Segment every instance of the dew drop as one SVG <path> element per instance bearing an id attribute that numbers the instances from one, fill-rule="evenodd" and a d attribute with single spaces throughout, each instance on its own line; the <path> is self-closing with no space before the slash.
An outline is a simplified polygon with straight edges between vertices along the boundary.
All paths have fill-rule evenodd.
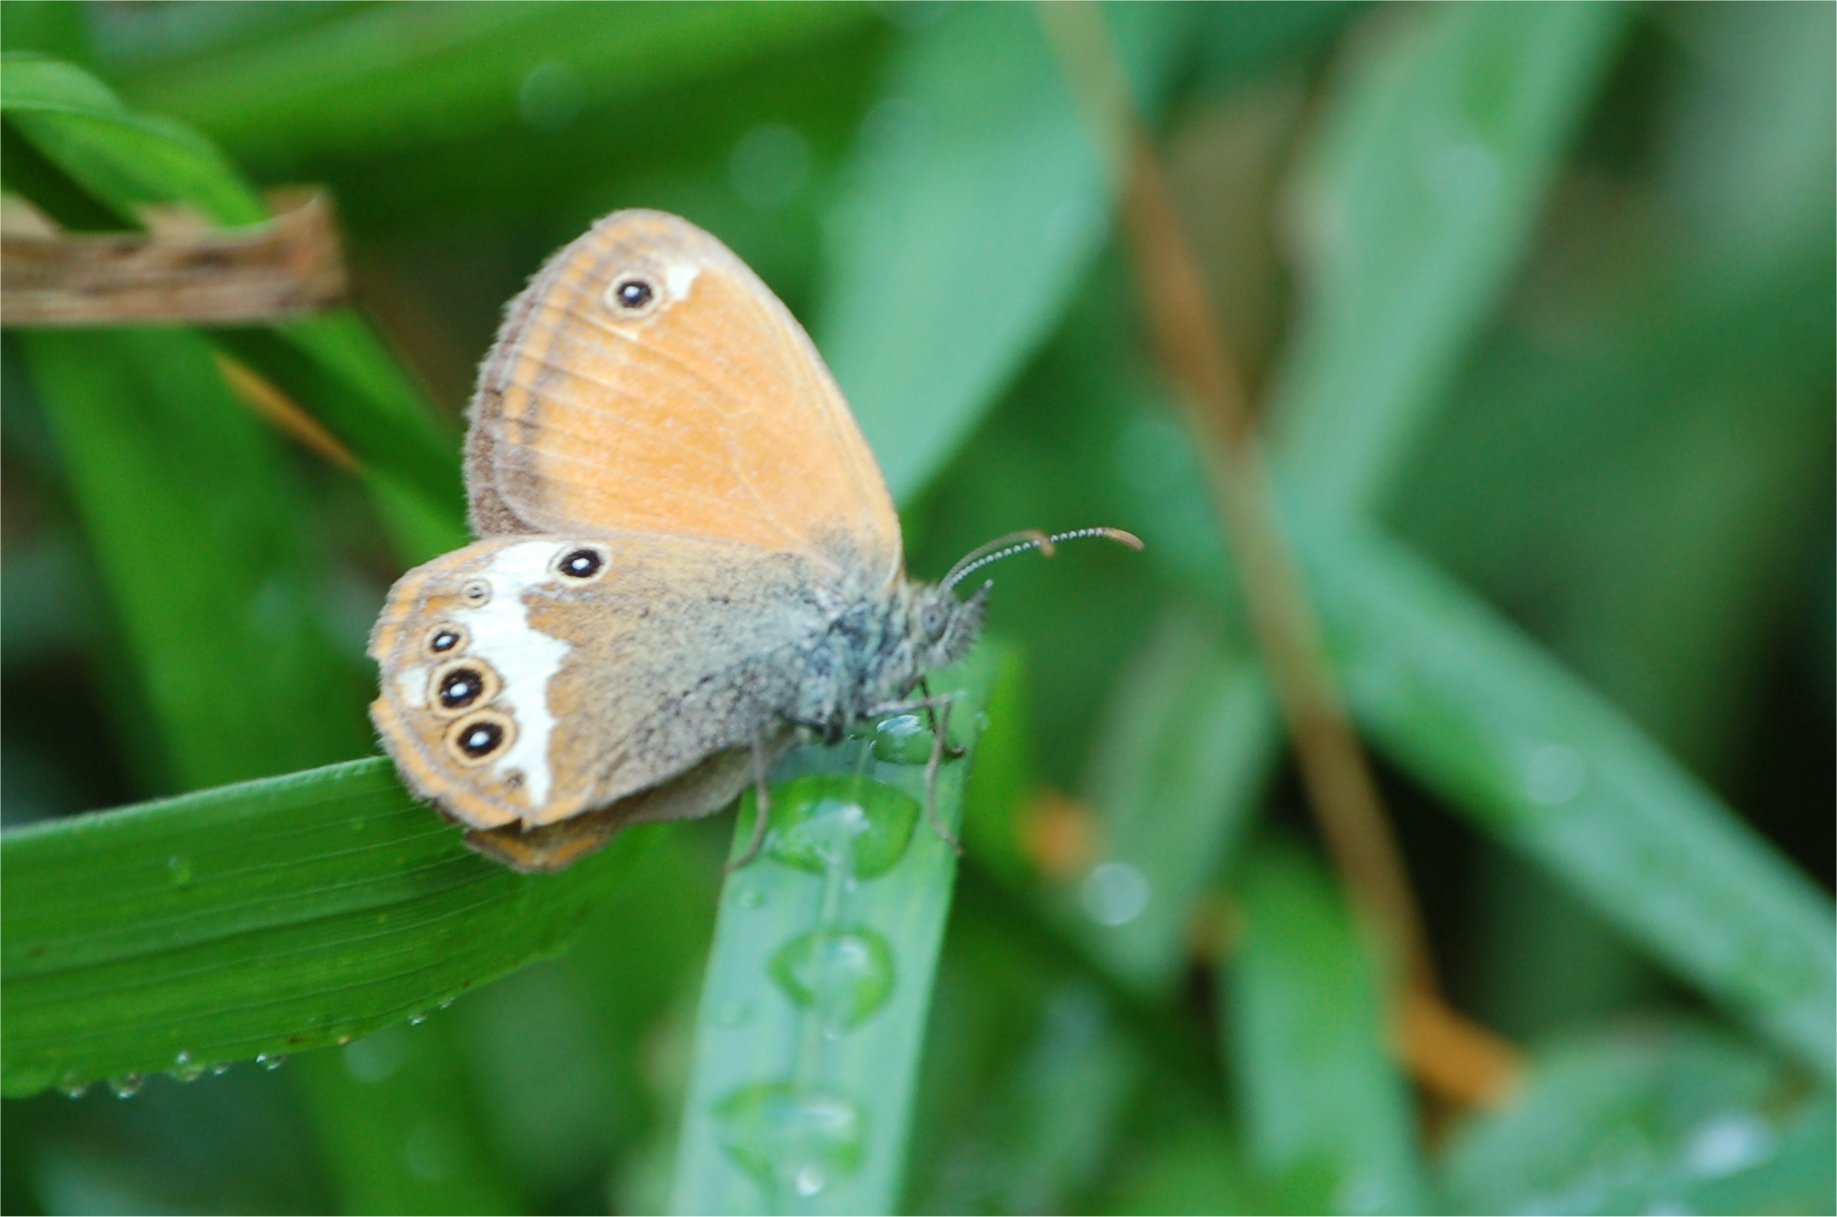
<path id="1" fill-rule="evenodd" d="M 1083 908 L 1092 919 L 1105 926 L 1122 926 L 1137 919 L 1147 908 L 1151 894 L 1151 887 L 1145 875 L 1136 867 L 1127 863 L 1111 861 L 1100 864 L 1088 872 L 1080 886 L 1079 896 Z"/>
<path id="2" fill-rule="evenodd" d="M 205 1066 L 194 1061 L 189 1051 L 181 1050 L 176 1056 L 172 1067 L 169 1071 L 172 1077 L 181 1082 L 192 1082 L 204 1075 L 207 1070 Z"/>
<path id="3" fill-rule="evenodd" d="M 734 897 L 735 904 L 741 909 L 752 910 L 763 907 L 766 903 L 767 898 L 762 891 L 754 887 L 746 887 L 737 891 Z"/>
<path id="4" fill-rule="evenodd" d="M 264 1069 L 272 1071 L 281 1067 L 286 1062 L 286 1056 L 281 1054 L 260 1053 L 256 1058 L 256 1063 Z"/>
<path id="5" fill-rule="evenodd" d="M 881 720 L 876 726 L 871 747 L 875 758 L 883 762 L 905 764 L 922 764 L 929 761 L 934 745 L 934 737 L 927 723 L 918 714 L 900 714 Z"/>
<path id="6" fill-rule="evenodd" d="M 815 1013 L 826 1035 L 833 1030 L 832 1039 L 865 1021 L 890 999 L 896 982 L 892 949 L 882 935 L 866 927 L 837 929 L 829 928 L 810 931 L 793 938 L 775 953 L 768 967 L 773 978 L 795 1003 Z"/>
<path id="7" fill-rule="evenodd" d="M 138 1073 L 130 1072 L 107 1079 L 108 1088 L 115 1097 L 121 1099 L 131 1098 L 141 1090 L 144 1084 L 144 1077 Z"/>
<path id="8" fill-rule="evenodd" d="M 168 858 L 166 863 L 169 881 L 176 886 L 182 886 L 190 882 L 192 875 L 192 865 L 189 860 L 179 855 L 173 855 Z"/>
<path id="9" fill-rule="evenodd" d="M 407 1019 L 408 1024 L 412 1026 L 418 1026 L 426 1022 L 430 1015 L 428 1011 L 422 1010 L 411 1013 Z"/>
<path id="10" fill-rule="evenodd" d="M 213 1076 L 221 1076 L 227 1074 L 232 1069 L 232 1062 L 227 1061 L 223 1061 L 212 1064 L 208 1068 L 208 1072 Z"/>
<path id="11" fill-rule="evenodd" d="M 66 1097 L 70 1099 L 77 1099 L 82 1097 L 88 1092 L 89 1083 L 78 1075 L 71 1074 L 65 1076 L 58 1084 L 59 1091 Z"/>
<path id="12" fill-rule="evenodd" d="M 724 1151 L 772 1197 L 788 1190 L 803 1197 L 817 1194 L 836 1177 L 854 1173 L 861 1167 L 866 1142 L 863 1116 L 853 1102 L 837 1094 L 818 1090 L 801 1090 L 787 1081 L 746 1086 L 729 1094 L 713 1108 Z"/>
<path id="13" fill-rule="evenodd" d="M 819 874 L 840 870 L 867 879 L 890 871 L 908 847 L 920 809 L 917 800 L 901 791 L 860 775 L 816 774 L 793 780 L 774 792 L 777 800 L 766 854 L 784 865 Z"/>

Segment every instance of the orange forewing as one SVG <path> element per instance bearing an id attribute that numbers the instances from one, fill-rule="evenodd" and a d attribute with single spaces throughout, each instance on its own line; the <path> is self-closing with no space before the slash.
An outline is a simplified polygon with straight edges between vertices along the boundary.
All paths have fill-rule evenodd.
<path id="1" fill-rule="evenodd" d="M 777 550 L 795 550 L 892 581 L 901 567 L 898 522 L 884 480 L 837 387 L 802 328 L 750 269 L 715 239 L 680 218 L 643 210 L 611 214 L 556 256 L 512 305 L 473 400 L 467 467 L 474 528 L 482 535 L 510 532 L 589 532 L 603 529 L 720 538 Z M 643 310 L 622 309 L 610 292 L 636 278 L 656 297 Z"/>

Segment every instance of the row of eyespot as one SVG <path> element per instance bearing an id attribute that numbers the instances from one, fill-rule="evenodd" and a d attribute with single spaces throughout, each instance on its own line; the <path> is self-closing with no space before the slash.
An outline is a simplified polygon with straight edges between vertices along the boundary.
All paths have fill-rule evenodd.
<path id="1" fill-rule="evenodd" d="M 430 702 L 435 714 L 442 717 L 462 715 L 473 707 L 486 705 L 498 695 L 502 682 L 492 667 L 477 659 L 456 658 L 436 669 L 430 677 Z M 446 734 L 446 746 L 460 764 L 479 765 L 508 744 L 514 735 L 514 724 L 508 715 L 482 708 L 478 712 L 457 720 Z M 459 627 L 444 625 L 436 628 L 429 642 L 430 649 L 440 654 L 461 647 L 466 636 Z"/>
<path id="2" fill-rule="evenodd" d="M 496 672 L 481 660 L 456 658 L 435 669 L 430 678 L 430 700 L 437 716 L 459 716 L 476 706 L 488 706 L 503 686 Z M 446 735 L 446 744 L 456 760 L 465 765 L 478 765 L 508 745 L 514 736 L 515 724 L 507 715 L 486 709 L 456 722 Z M 572 580 L 589 581 L 600 575 L 606 564 L 605 554 L 596 547 L 578 547 L 559 556 L 553 569 Z M 469 638 L 464 628 L 455 624 L 441 624 L 428 637 L 427 648 L 434 655 L 462 652 Z M 491 591 L 488 581 L 477 579 L 468 582 L 461 593 L 474 604 L 488 603 Z"/>

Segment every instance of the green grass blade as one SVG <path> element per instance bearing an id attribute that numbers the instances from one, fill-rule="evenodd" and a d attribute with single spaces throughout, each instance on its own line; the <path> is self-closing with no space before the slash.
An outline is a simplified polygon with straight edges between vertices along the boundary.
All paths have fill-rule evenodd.
<path id="1" fill-rule="evenodd" d="M 470 135 L 500 127 L 543 129 L 544 117 L 593 105 L 686 87 L 721 71 L 871 20 L 866 10 L 842 5 L 612 5 L 583 10 L 565 3 L 350 6 L 310 29 L 282 28 L 242 44 L 233 54 L 209 54 L 146 68 L 123 85 L 133 99 L 208 131 L 240 156 L 265 162 L 306 156 L 377 156 L 427 143 L 430 131 Z"/>
<path id="2" fill-rule="evenodd" d="M 1834 1071 L 1832 1029 L 1837 1022 L 1837 934 L 1830 900 L 1624 717 L 1483 605 L 1379 537 L 1315 526 L 1296 530 L 1354 711 L 1382 748 L 1478 825 L 1544 867 L 1706 994 L 1828 1077 Z"/>
<path id="3" fill-rule="evenodd" d="M 457 832 L 403 791 L 387 761 L 372 759 L 207 791 L 118 811 L 55 822 L 0 836 L 0 984 L 7 1016 L 0 1030 L 0 1087 L 11 1096 L 123 1074 L 181 1070 L 338 1043 L 427 1011 L 484 981 L 557 950 L 628 862 L 622 846 L 551 878 L 518 875 L 464 851 Z"/>
<path id="4" fill-rule="evenodd" d="M 135 206 L 148 202 L 190 203 L 225 224 L 260 223 L 269 213 L 252 188 L 209 142 L 173 122 L 130 112 L 98 81 L 68 64 L 34 55 L 8 55 L 0 111 L 18 132 L 20 148 L 7 148 L 9 183 L 62 223 L 85 228 L 136 227 Z M 437 423 L 419 389 L 355 313 L 342 312 L 263 329 L 218 328 L 205 331 L 219 348 L 259 373 L 321 421 L 355 456 L 400 552 L 416 562 L 464 541 L 457 521 L 464 498 L 457 467 L 457 436 Z"/>
<path id="5" fill-rule="evenodd" d="M 1224 969 L 1226 1000 L 1220 1006 L 1221 1031 L 1240 1083 L 1248 1163 L 1269 1185 L 1280 1212 L 1424 1212 L 1424 1181 L 1409 1092 L 1390 1050 L 1384 987 L 1370 949 L 1331 876 L 1292 847 L 1265 844 L 1247 859 L 1240 889 L 1243 936 Z"/>
<path id="6" fill-rule="evenodd" d="M 996 6 L 953 9 L 911 39 L 892 71 L 870 125 L 875 141 L 858 161 L 835 216 L 835 254 L 816 331 L 822 350 L 863 424 L 896 498 L 905 501 L 943 463 L 1058 318 L 1108 231 L 1105 176 L 1035 14 L 1023 6 Z M 1168 85 L 1191 14 L 1181 6 L 1122 7 L 1110 12 L 1122 50 L 1147 98 L 1157 100 Z"/>
<path id="7" fill-rule="evenodd" d="M 370 751 L 373 736 L 362 710 L 369 681 L 353 638 L 339 642 L 327 631 L 326 578 L 298 524 L 298 494 L 275 435 L 230 395 L 203 340 L 184 330 L 25 332 L 19 340 L 153 717 L 151 725 L 137 706 L 113 705 L 120 732 L 128 739 L 158 738 L 167 762 L 153 789 L 196 788 L 339 760 Z"/>
<path id="8" fill-rule="evenodd" d="M 1122 980 L 1161 993 L 1174 984 L 1185 962 L 1195 897 L 1212 884 L 1258 810 L 1258 798 L 1275 758 L 1278 724 L 1262 669 L 1249 654 L 1222 647 L 1215 625 L 1176 611 L 1164 620 L 1122 685 L 1106 722 L 1097 730 L 1085 796 L 1102 811 L 1103 857 L 1078 883 L 1076 919 L 1094 954 Z"/>
<path id="9" fill-rule="evenodd" d="M 1453 1134 L 1443 1172 L 1453 1212 L 1666 1213 L 1829 1213 L 1837 1202 L 1832 1149 L 1832 1106 L 1828 1092 L 1809 1096 L 1780 1064 L 1744 1041 L 1691 1024 L 1661 1023 L 1594 1032 L 1537 1053 L 1523 1089 L 1504 1109 L 1471 1119 Z"/>
<path id="10" fill-rule="evenodd" d="M 268 217 L 264 205 L 213 145 L 181 125 L 130 111 L 99 81 L 76 67 L 43 56 L 9 52 L 0 65 L 0 112 L 67 172 L 97 195 L 124 203 L 180 200 L 193 204 L 222 224 L 253 224 Z"/>
<path id="11" fill-rule="evenodd" d="M 696 1052 L 670 1204 L 674 1212 L 892 1212 L 898 1201 L 913 1088 L 957 859 L 926 823 L 923 769 L 931 738 L 915 717 L 888 721 L 875 736 L 793 755 L 772 785 L 774 804 L 764 850 L 725 884 L 697 1025 Z M 940 817 L 955 830 L 997 659 L 987 646 L 969 662 L 931 678 L 935 693 L 952 695 L 951 735 L 972 754 L 944 764 L 935 791 Z M 751 837 L 750 812 L 743 813 L 736 834 L 736 857 Z"/>
<path id="12" fill-rule="evenodd" d="M 1530 242 L 1538 206 L 1556 175 L 1559 157 L 1610 61 L 1629 10 L 1608 4 L 1452 6 L 1390 11 L 1388 36 L 1370 48 L 1333 104 L 1300 193 L 1299 217 L 1305 308 L 1276 387 L 1273 408 L 1287 459 L 1321 505 L 1354 510 L 1372 505 L 1403 466 L 1416 433 Z"/>
<path id="13" fill-rule="evenodd" d="M 1324 144 L 1312 149 L 1302 236 L 1313 280 L 1308 309 L 1278 384 L 1276 410 L 1292 419 L 1278 451 L 1295 484 L 1335 503 L 1357 504 L 1404 469 L 1421 415 L 1528 243 L 1534 210 L 1560 169 L 1557 156 L 1596 84 L 1620 22 L 1607 15 L 1424 9 L 1385 15 L 1414 34 L 1371 44 L 1359 79 L 1327 98 Z M 1141 915 L 1120 928 L 1098 930 L 1095 941 L 1125 974 L 1168 977 L 1180 958 L 1191 911 L 1224 862 L 1237 820 L 1255 811 L 1281 734 L 1256 655 L 1225 643 L 1221 627 L 1210 658 L 1135 695 L 1136 726 L 1101 733 L 1086 792 L 1102 815 L 1109 861 L 1137 867 L 1149 879 L 1150 900 Z M 1424 180 L 1422 164 L 1369 151 L 1394 146 L 1371 137 L 1386 127 L 1416 132 L 1430 161 L 1475 139 L 1499 171 L 1470 193 L 1448 195 L 1434 211 L 1416 208 Z M 1192 765 L 1206 768 L 1206 787 L 1181 786 L 1191 814 L 1155 816 L 1157 768 L 1121 761 L 1126 748 L 1152 749 L 1156 736 L 1139 725 L 1145 715 L 1183 732 L 1207 723 L 1209 747 L 1194 749 Z M 1558 52 L 1575 55 L 1555 73 L 1542 68 Z M 1399 282 L 1410 288 L 1402 309 L 1394 298 Z"/>

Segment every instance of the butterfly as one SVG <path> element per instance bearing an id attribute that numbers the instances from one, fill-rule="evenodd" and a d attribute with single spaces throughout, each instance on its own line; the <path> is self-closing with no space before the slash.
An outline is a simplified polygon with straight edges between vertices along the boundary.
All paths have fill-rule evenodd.
<path id="1" fill-rule="evenodd" d="M 979 636 L 990 584 L 959 598 L 955 585 L 988 561 L 1084 535 L 1141 543 L 1115 529 L 1017 534 L 973 551 L 935 586 L 905 577 L 898 517 L 878 465 L 818 351 L 780 300 L 720 241 L 681 218 L 648 210 L 615 211 L 556 254 L 510 304 L 471 403 L 464 462 L 470 523 L 479 541 L 411 570 L 394 584 L 368 643 L 382 685 L 371 718 L 410 789 L 464 828 L 470 847 L 522 871 L 561 870 L 631 825 L 699 816 L 724 808 L 750 783 L 760 791 L 754 850 L 767 821 L 765 775 L 799 738 L 839 739 L 856 721 L 921 709 L 935 715 L 929 783 L 945 754 L 949 704 L 923 686 L 924 673 L 962 658 Z"/>

